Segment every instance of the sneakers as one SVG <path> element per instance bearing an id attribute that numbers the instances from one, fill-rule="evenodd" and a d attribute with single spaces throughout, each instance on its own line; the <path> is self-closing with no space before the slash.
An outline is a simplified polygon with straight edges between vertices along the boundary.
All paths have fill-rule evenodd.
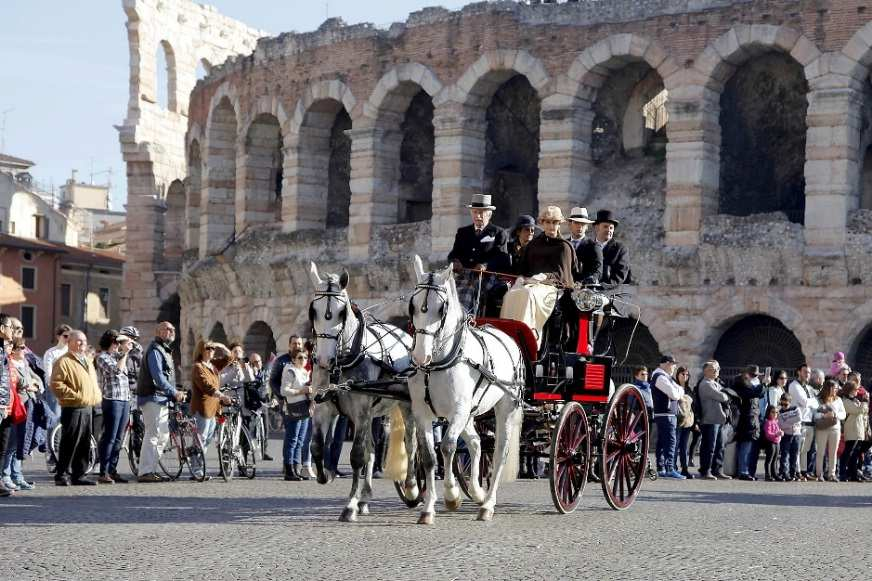
<path id="1" fill-rule="evenodd" d="M 13 482 L 11 478 L 5 476 L 0 483 L 2 483 L 2 486 L 9 490 L 14 491 L 19 490 L 19 487 Z"/>
<path id="2" fill-rule="evenodd" d="M 686 480 L 685 476 L 679 472 L 674 470 L 663 473 L 662 477 L 667 478 L 679 480 Z"/>
<path id="3" fill-rule="evenodd" d="M 19 490 L 32 490 L 34 487 L 34 483 L 28 482 L 24 479 L 13 481 Z"/>

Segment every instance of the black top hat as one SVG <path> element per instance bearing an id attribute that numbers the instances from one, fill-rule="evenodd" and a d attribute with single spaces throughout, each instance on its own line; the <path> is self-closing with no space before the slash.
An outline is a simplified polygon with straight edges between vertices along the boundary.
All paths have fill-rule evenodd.
<path id="1" fill-rule="evenodd" d="M 594 224 L 605 223 L 612 223 L 616 228 L 619 224 L 619 221 L 615 218 L 610 210 L 598 210 Z"/>

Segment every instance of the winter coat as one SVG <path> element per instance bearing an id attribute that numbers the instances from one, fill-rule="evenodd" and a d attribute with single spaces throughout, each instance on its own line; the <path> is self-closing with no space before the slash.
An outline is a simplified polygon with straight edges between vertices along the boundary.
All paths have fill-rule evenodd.
<path id="1" fill-rule="evenodd" d="M 721 384 L 716 380 L 703 379 L 700 383 L 697 390 L 697 395 L 702 412 L 702 416 L 699 420 L 699 424 L 709 424 L 722 425 L 726 423 L 727 419 L 724 406 L 728 401 L 728 395 L 723 393 Z"/>
<path id="2" fill-rule="evenodd" d="M 760 434 L 760 413 L 759 402 L 764 392 L 764 385 L 754 385 L 742 375 L 738 375 L 733 382 L 732 388 L 740 399 L 740 414 L 736 437 L 736 441 L 740 442 L 755 441 L 759 440 Z"/>
<path id="3" fill-rule="evenodd" d="M 845 441 L 850 441 L 859 440 L 864 441 L 868 439 L 867 434 L 869 427 L 869 403 L 860 401 L 855 398 L 842 397 L 842 401 L 847 415 L 844 422 L 843 433 Z"/>

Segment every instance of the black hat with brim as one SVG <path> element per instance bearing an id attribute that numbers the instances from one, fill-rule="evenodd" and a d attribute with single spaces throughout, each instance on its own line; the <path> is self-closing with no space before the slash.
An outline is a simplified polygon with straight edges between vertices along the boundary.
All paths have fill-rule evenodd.
<path id="1" fill-rule="evenodd" d="M 617 219 L 613 217 L 613 213 L 609 210 L 599 210 L 596 215 L 596 220 L 595 218 L 594 224 L 605 223 L 610 223 L 617 227 L 621 223 Z"/>

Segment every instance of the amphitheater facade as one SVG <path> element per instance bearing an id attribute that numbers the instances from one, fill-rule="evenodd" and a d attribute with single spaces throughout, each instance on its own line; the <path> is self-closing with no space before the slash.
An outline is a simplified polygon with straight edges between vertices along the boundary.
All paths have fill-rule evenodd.
<path id="1" fill-rule="evenodd" d="M 695 367 L 714 355 L 727 367 L 753 362 L 772 366 L 827 365 L 834 350 L 846 350 L 850 362 L 872 376 L 872 94 L 872 8 L 857 0 L 622 0 L 555 3 L 481 2 L 456 11 L 428 7 L 385 29 L 328 20 L 314 33 L 269 36 L 187 0 L 122 0 L 127 15 L 131 57 L 129 112 L 119 132 L 128 175 L 128 250 L 124 307 L 133 321 L 148 329 L 157 318 L 174 318 L 179 323 L 183 361 L 189 361 L 194 340 L 201 335 L 239 340 L 262 352 L 307 329 L 308 261 L 315 260 L 323 271 L 350 270 L 352 297 L 388 317 L 401 317 L 406 305 L 394 299 L 414 285 L 410 257 L 416 252 L 435 264 L 443 263 L 457 227 L 469 221 L 464 205 L 473 193 L 492 193 L 499 208 L 493 220 L 504 226 L 546 204 L 614 209 L 622 221 L 617 234 L 630 248 L 635 283 L 629 290 L 642 310 L 631 361 L 651 361 L 664 351 Z M 168 94 L 162 107 L 157 94 L 156 54 L 165 53 Z M 197 64 L 209 71 L 197 81 Z"/>

